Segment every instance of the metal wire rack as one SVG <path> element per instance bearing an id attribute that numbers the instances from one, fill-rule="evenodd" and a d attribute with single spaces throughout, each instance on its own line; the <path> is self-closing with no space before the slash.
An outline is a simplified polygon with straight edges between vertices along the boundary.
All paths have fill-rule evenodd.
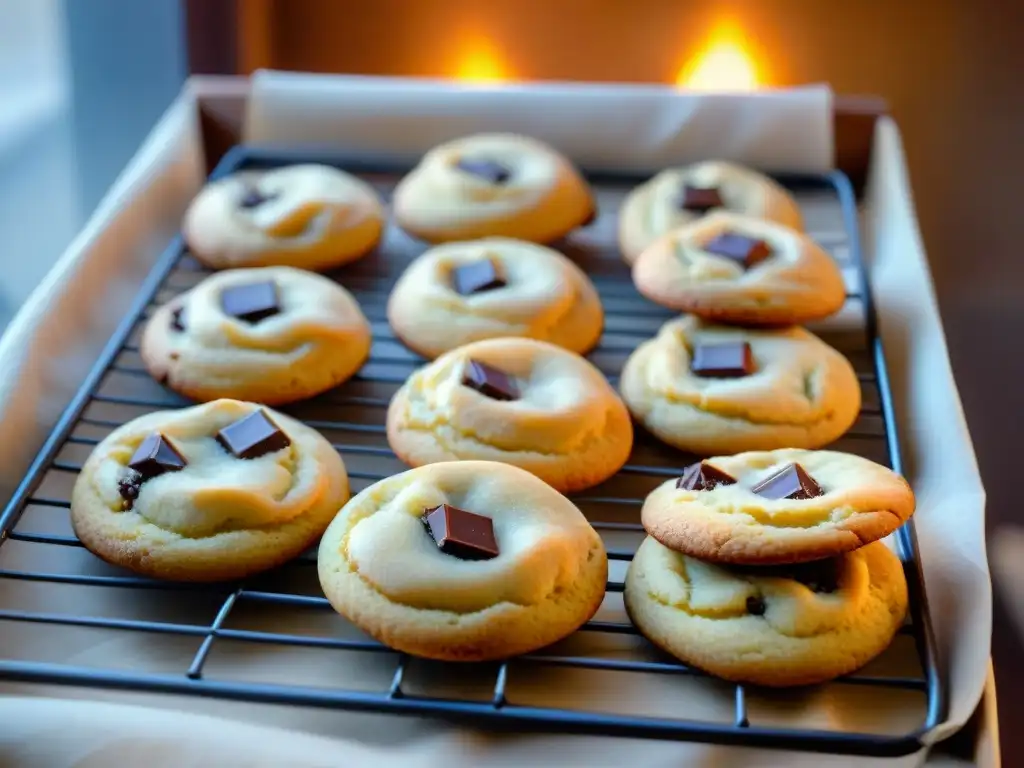
<path id="1" fill-rule="evenodd" d="M 489 727 L 640 737 L 880 756 L 911 753 L 946 715 L 943 686 L 938 674 L 912 527 L 906 525 L 896 535 L 911 591 L 911 616 L 890 650 L 868 668 L 810 692 L 772 692 L 718 681 L 661 654 L 640 637 L 620 607 L 625 567 L 643 536 L 638 512 L 645 493 L 693 459 L 639 432 L 630 461 L 615 478 L 574 500 L 605 539 L 611 564 L 608 598 L 596 618 L 558 646 L 496 664 L 453 665 L 407 658 L 362 635 L 332 612 L 316 583 L 313 551 L 277 571 L 240 583 L 215 586 L 174 584 L 141 578 L 102 563 L 82 548 L 67 522 L 71 485 L 90 449 L 115 427 L 145 412 L 188 404 L 149 378 L 138 355 L 138 334 L 152 309 L 205 278 L 207 271 L 188 255 L 180 238 L 167 249 L 142 285 L 136 301 L 58 423 L 0 518 L 0 679 L 196 695 L 238 700 L 438 717 Z M 407 262 L 425 248 L 391 225 L 377 254 L 331 274 L 357 297 L 373 328 L 371 359 L 351 381 L 324 396 L 284 409 L 324 433 L 346 460 L 354 491 L 403 469 L 386 444 L 383 418 L 390 396 L 422 360 L 398 343 L 384 318 L 387 292 Z M 847 280 L 848 301 L 840 315 L 813 329 L 852 360 L 863 390 L 863 408 L 856 426 L 834 446 L 902 470 L 885 363 L 857 238 L 857 206 L 848 179 L 838 172 L 820 176 L 780 176 L 801 204 L 810 233 L 836 258 Z M 638 177 L 591 175 L 602 215 L 558 247 L 587 270 L 602 296 L 607 321 L 600 345 L 589 357 L 614 382 L 627 355 L 672 315 L 644 300 L 634 289 L 614 242 L 618 204 Z M 387 198 L 404 167 L 382 162 L 235 147 L 211 175 L 216 178 L 243 167 L 265 167 L 298 162 L 328 162 L 364 176 Z M 126 665 L 112 655 L 73 657 L 82 633 L 101 633 L 107 642 L 131 644 Z M 850 693 L 849 706 L 882 712 L 866 727 L 840 725 L 819 712 L 841 700 Z M 646 709 L 643 688 L 654 678 L 670 680 L 677 699 Z M 16 641 L 27 625 L 47 625 L 49 641 L 26 651 Z M 887 703 L 898 708 L 899 716 L 884 714 Z M 703 701 L 697 712 L 683 700 Z M 331 671 L 344 667 L 350 671 L 338 678 Z M 131 638 L 146 638 L 141 651 Z"/>

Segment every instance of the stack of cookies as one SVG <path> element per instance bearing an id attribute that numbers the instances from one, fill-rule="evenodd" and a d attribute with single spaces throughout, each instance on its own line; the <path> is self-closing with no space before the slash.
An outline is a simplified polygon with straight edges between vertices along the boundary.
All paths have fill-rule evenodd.
<path id="1" fill-rule="evenodd" d="M 648 534 L 632 561 L 625 582 L 625 604 L 632 621 L 655 645 L 697 667 L 730 680 L 770 686 L 792 686 L 823 682 L 855 670 L 886 649 L 905 619 L 908 589 L 900 561 L 881 539 L 903 524 L 915 510 L 914 494 L 904 479 L 888 469 L 860 457 L 838 452 L 787 449 L 710 458 L 687 468 L 679 478 L 665 482 L 646 498 L 642 511 L 642 523 Z"/>

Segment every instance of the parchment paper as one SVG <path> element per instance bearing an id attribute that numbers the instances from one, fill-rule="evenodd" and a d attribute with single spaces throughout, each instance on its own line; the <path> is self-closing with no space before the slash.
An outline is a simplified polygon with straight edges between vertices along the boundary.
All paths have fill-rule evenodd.
<path id="1" fill-rule="evenodd" d="M 264 73 L 256 77 L 246 137 L 255 143 L 307 142 L 412 157 L 434 143 L 469 131 L 498 128 L 525 131 L 555 144 L 579 162 L 601 168 L 654 167 L 703 157 L 724 156 L 760 166 L 821 170 L 831 159 L 830 97 L 825 90 L 685 102 L 665 89 L 607 90 L 561 86 L 501 90 L 459 88 L 436 83 L 304 76 Z M 912 482 L 920 500 L 918 528 L 951 697 L 950 730 L 962 723 L 977 704 L 987 672 L 991 598 L 982 536 L 984 496 L 948 362 L 929 277 L 917 235 L 895 127 L 884 121 L 879 128 L 879 164 L 873 172 L 872 198 L 877 209 L 868 243 Z M 117 281 L 135 284 L 177 226 L 183 208 L 202 181 L 194 112 L 187 94 L 168 114 L 109 198 L 0 342 L 0 426 L 0 476 L 10 483 L 27 457 L 11 444 L 37 445 L 134 291 Z M 368 763 L 370 759 L 382 765 L 474 765 L 574 764 L 583 765 L 849 765 L 852 759 L 615 739 L 571 737 L 495 737 L 416 720 L 161 697 L 140 697 L 49 688 L 51 696 L 130 700 L 156 706 L 210 712 L 349 739 L 327 745 L 295 737 L 294 764 Z M 30 707 L 0 699 L 0 722 L 53 735 L 52 724 L 72 718 L 83 735 L 108 734 L 98 745 L 110 764 L 132 764 L 133 738 L 108 725 L 120 721 L 154 748 L 150 758 L 195 755 L 212 728 L 255 764 L 275 764 L 270 754 L 254 751 L 247 727 L 223 721 L 213 726 L 146 710 L 123 712 L 36 702 Z M 84 636 L 72 662 L 117 658 L 125 663 L 126 644 L 93 644 Z M 25 644 L 55 642 L 52 629 L 41 627 L 20 637 Z M 7 690 L 39 695 L 41 686 L 7 686 Z M 917 764 L 924 756 L 912 756 L 886 764 Z"/>

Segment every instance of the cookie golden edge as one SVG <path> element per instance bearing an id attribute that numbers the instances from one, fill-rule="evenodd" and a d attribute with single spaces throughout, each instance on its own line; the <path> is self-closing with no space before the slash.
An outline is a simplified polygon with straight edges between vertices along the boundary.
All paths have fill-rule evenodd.
<path id="1" fill-rule="evenodd" d="M 856 671 L 886 650 L 904 622 L 908 607 L 907 585 L 901 562 L 882 541 L 870 544 L 862 549 L 868 559 L 870 604 L 842 635 L 832 633 L 812 639 L 769 636 L 757 657 L 741 652 L 736 641 L 738 633 L 742 633 L 744 649 L 760 618 L 722 619 L 694 617 L 656 600 L 645 569 L 644 550 L 658 542 L 647 538 L 641 545 L 627 572 L 624 590 L 624 604 L 631 621 L 647 639 L 662 650 L 686 663 L 715 676 L 735 682 L 772 687 L 793 687 L 823 683 Z M 726 621 L 747 621 L 747 626 L 730 631 L 715 624 Z"/>
<path id="2" fill-rule="evenodd" d="M 143 520 L 136 528 L 126 530 L 121 516 L 134 513 L 112 511 L 89 486 L 98 463 L 99 450 L 94 451 L 84 465 L 72 491 L 70 513 L 72 529 L 85 548 L 107 563 L 156 579 L 183 582 L 216 582 L 237 580 L 285 564 L 313 546 L 350 495 L 347 471 L 342 458 L 323 437 L 304 425 L 279 413 L 270 411 L 272 419 L 289 434 L 301 429 L 317 435 L 317 457 L 329 481 L 319 502 L 295 519 L 271 528 L 228 531 L 205 537 L 181 536 Z M 119 428 L 100 443 L 118 439 L 122 432 Z"/>
<path id="3" fill-rule="evenodd" d="M 322 537 L 317 559 L 320 584 L 333 609 L 372 637 L 390 648 L 419 657 L 445 661 L 483 661 L 503 659 L 531 652 L 559 641 L 574 633 L 597 613 L 605 597 L 608 571 L 607 556 L 600 536 L 595 532 L 583 572 L 571 589 L 550 597 L 538 606 L 526 607 L 505 602 L 471 613 L 458 613 L 435 609 L 420 609 L 393 602 L 361 577 L 344 554 L 343 540 L 349 530 L 348 512 L 373 493 L 379 483 L 368 487 L 351 499 L 339 512 Z"/>
<path id="4" fill-rule="evenodd" d="M 650 339 L 637 347 L 626 360 L 620 377 L 619 390 L 623 400 L 633 417 L 645 430 L 664 443 L 688 452 L 703 456 L 730 454 L 751 451 L 766 451 L 787 448 L 820 449 L 836 441 L 850 429 L 859 417 L 862 395 L 855 371 L 844 357 L 847 382 L 839 388 L 830 417 L 806 426 L 774 424 L 759 424 L 739 418 L 713 414 L 685 404 L 670 402 L 663 398 L 654 396 L 648 387 L 645 370 L 649 357 L 655 349 L 655 339 Z M 695 424 L 686 428 L 670 426 L 679 420 L 678 409 L 690 409 L 695 421 L 714 420 L 714 425 Z"/>
<path id="5" fill-rule="evenodd" d="M 702 514 L 690 514 L 687 507 L 664 502 L 661 491 L 674 486 L 676 479 L 666 481 L 647 496 L 641 510 L 641 522 L 647 534 L 668 548 L 707 562 L 740 565 L 770 565 L 800 563 L 841 555 L 886 537 L 910 519 L 915 510 L 916 500 L 912 489 L 903 477 L 880 465 L 874 465 L 900 490 L 894 491 L 891 507 L 860 511 L 840 521 L 808 527 L 774 527 L 733 521 L 725 514 L 712 517 Z M 728 461 L 756 460 L 772 454 L 786 454 L 784 461 L 800 461 L 799 454 L 808 451 L 751 451 L 727 457 Z M 714 466 L 719 466 L 723 457 L 712 457 L 705 460 Z M 869 460 L 850 455 L 854 460 L 865 462 Z M 836 452 L 818 452 L 840 455 Z"/>
<path id="6" fill-rule="evenodd" d="M 218 382 L 200 372 L 193 372 L 186 361 L 175 357 L 168 344 L 173 301 L 160 307 L 153 313 L 146 325 L 140 342 L 139 353 L 144 365 L 152 378 L 162 385 L 185 397 L 198 402 L 207 402 L 223 398 L 262 403 L 271 406 L 285 405 L 308 399 L 337 387 L 357 373 L 369 358 L 372 341 L 368 323 L 363 334 L 353 338 L 353 344 L 347 347 L 344 356 L 332 355 L 328 349 L 322 357 L 332 358 L 337 365 L 325 366 L 320 361 L 312 362 L 296 361 L 291 365 L 286 379 L 267 375 L 265 368 L 254 365 L 250 379 Z"/>
<path id="7" fill-rule="evenodd" d="M 596 486 L 615 475 L 628 460 L 633 446 L 633 423 L 626 406 L 615 396 L 618 406 L 611 409 L 603 440 L 586 451 L 572 454 L 548 454 L 524 451 L 505 451 L 490 445 L 474 441 L 475 448 L 472 453 L 464 451 L 456 453 L 445 448 L 430 431 L 409 429 L 404 426 L 401 415 L 406 409 L 408 385 L 404 384 L 393 397 L 387 411 L 386 430 L 388 443 L 398 458 L 411 467 L 419 467 L 440 462 L 473 460 L 494 461 L 518 467 L 529 472 L 560 492 L 572 493 Z"/>

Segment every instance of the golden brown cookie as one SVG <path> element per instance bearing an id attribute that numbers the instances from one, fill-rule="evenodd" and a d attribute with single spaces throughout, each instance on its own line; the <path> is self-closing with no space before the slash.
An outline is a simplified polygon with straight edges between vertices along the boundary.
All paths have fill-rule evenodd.
<path id="1" fill-rule="evenodd" d="M 383 232 L 385 213 L 380 198 L 370 185 L 358 178 L 330 166 L 306 164 L 267 170 L 242 171 L 210 183 L 200 192 L 187 211 L 182 232 L 193 256 L 216 269 L 253 266 L 290 266 L 311 270 L 323 270 L 350 262 L 364 255 L 375 247 Z"/>
<path id="2" fill-rule="evenodd" d="M 880 541 L 828 560 L 794 566 L 736 568 L 710 564 L 669 549 L 651 537 L 640 545 L 626 576 L 624 600 L 631 620 L 648 639 L 665 651 L 714 675 L 738 682 L 777 687 L 817 684 L 854 671 L 885 650 L 902 624 L 908 607 L 907 585 L 899 559 Z"/>
<path id="3" fill-rule="evenodd" d="M 891 470 L 854 454 L 786 449 L 710 458 L 687 469 L 680 478 L 666 481 L 647 496 L 642 509 L 642 522 L 648 533 L 667 547 L 707 561 L 751 565 L 804 562 L 848 552 L 892 533 L 914 513 L 916 499 L 907 481 Z"/>
<path id="4" fill-rule="evenodd" d="M 435 246 L 412 262 L 396 283 L 388 302 L 388 317 L 392 327 L 405 344 L 430 359 L 469 342 L 498 337 L 523 337 L 547 341 L 574 352 L 585 353 L 598 342 L 603 326 L 603 313 L 597 291 L 583 271 L 560 253 L 537 244 L 504 238 L 490 238 Z"/>
<path id="5" fill-rule="evenodd" d="M 619 243 L 624 259 L 632 265 L 641 252 L 657 239 L 672 230 L 691 223 L 710 212 L 724 211 L 775 222 L 802 231 L 802 217 L 796 201 L 783 187 L 765 175 L 732 163 L 712 160 L 696 163 L 689 166 L 664 170 L 632 191 L 622 203 L 619 220 Z"/>
<path id="6" fill-rule="evenodd" d="M 224 270 L 156 310 L 146 326 L 140 345 L 141 356 L 152 376 L 174 390 L 198 401 L 227 397 L 276 405 L 306 399 L 343 383 L 359 369 L 371 350 L 370 326 L 353 297 L 341 286 L 323 276 L 287 267 Z"/>
<path id="7" fill-rule="evenodd" d="M 593 486 L 610 477 L 626 462 L 632 447 L 632 424 L 626 408 L 601 373 L 585 359 L 553 345 L 529 339 L 502 338 L 476 342 L 453 350 L 412 374 L 390 403 L 387 419 L 388 442 L 397 455 L 413 467 L 436 462 L 473 459 L 504 462 L 528 470 L 558 490 L 569 492 Z"/>
<path id="8" fill-rule="evenodd" d="M 841 272 L 832 258 L 805 234 L 780 224 L 726 212 L 713 212 L 687 225 L 671 231 L 655 241 L 640 254 L 633 266 L 633 280 L 640 293 L 658 304 L 718 322 L 751 326 L 800 324 L 826 317 L 839 310 L 845 302 L 845 287 Z"/>
<path id="9" fill-rule="evenodd" d="M 569 635 L 593 616 L 604 598 L 608 560 L 600 537 L 568 499 L 525 471 L 500 463 L 468 461 L 432 464 L 385 479 L 360 492 L 339 513 L 322 538 L 318 558 L 319 579 L 331 606 L 366 632 L 392 648 L 418 656 L 445 660 L 468 661 L 504 658 L 533 651 Z"/>
<path id="10" fill-rule="evenodd" d="M 743 451 L 785 448 L 821 448 L 842 436 L 857 421 L 862 395 L 854 369 L 843 355 L 806 330 L 796 327 L 768 330 L 716 325 L 688 314 L 664 324 L 655 338 L 641 344 L 626 361 L 620 382 L 621 394 L 634 417 L 649 431 L 668 444 L 699 455 L 731 454 Z"/>
<path id="11" fill-rule="evenodd" d="M 430 242 L 445 242 L 499 236 L 544 243 L 556 240 L 589 221 L 594 213 L 594 202 L 588 185 L 571 163 L 554 149 L 535 139 L 511 134 L 479 134 L 450 141 L 431 150 L 394 190 L 393 204 L 397 222 L 406 232 Z"/>
<path id="12" fill-rule="evenodd" d="M 151 413 L 121 426 L 99 443 L 87 460 L 74 486 L 70 517 L 77 536 L 88 549 L 106 561 L 152 577 L 185 581 L 233 580 L 283 564 L 314 544 L 350 494 L 346 469 L 338 453 L 319 433 L 288 417 L 257 405 L 227 399 L 184 409 Z"/>

